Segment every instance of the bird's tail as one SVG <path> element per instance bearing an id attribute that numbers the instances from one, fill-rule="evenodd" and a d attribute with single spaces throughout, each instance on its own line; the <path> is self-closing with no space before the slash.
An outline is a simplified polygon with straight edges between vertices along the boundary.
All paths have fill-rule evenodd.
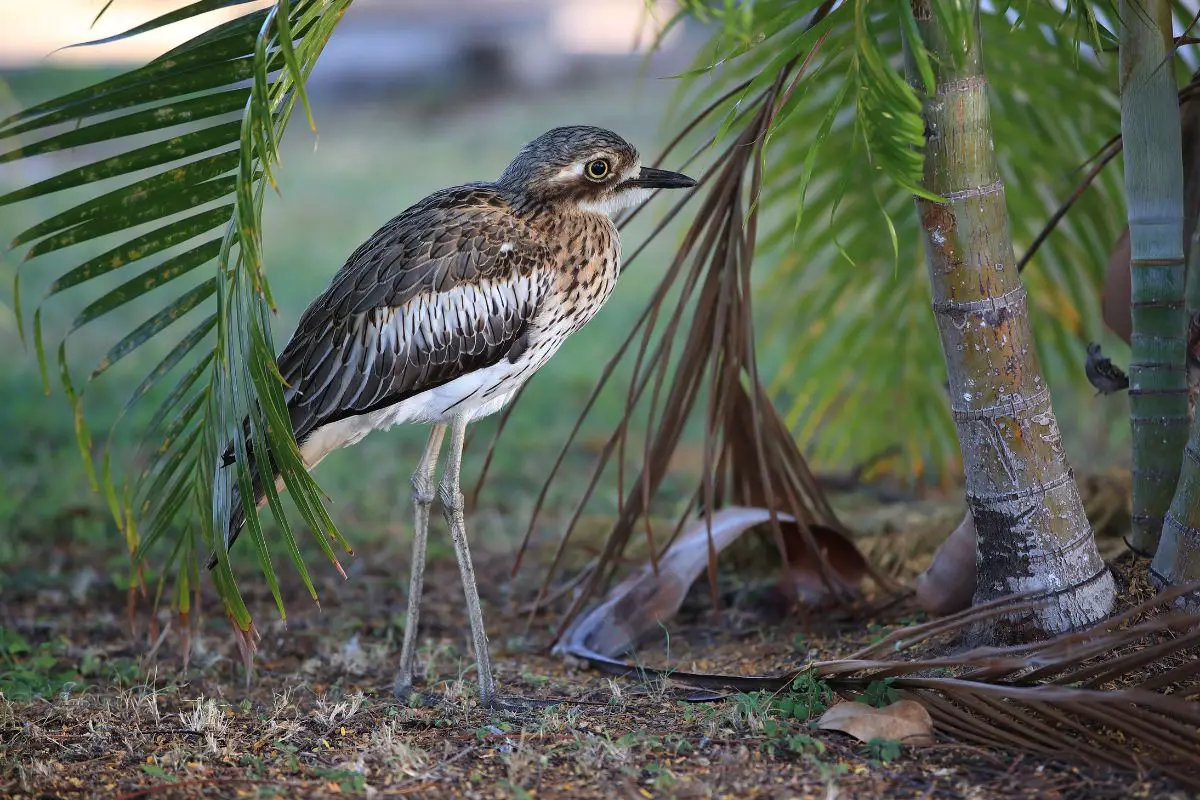
<path id="1" fill-rule="evenodd" d="M 214 521 L 218 529 L 224 529 L 224 545 L 227 552 L 233 546 L 246 522 L 246 513 L 242 503 L 241 490 L 238 479 L 234 444 L 229 442 L 217 467 L 214 477 Z M 256 507 L 262 507 L 266 498 L 259 461 L 255 456 L 249 437 L 249 419 L 245 420 L 247 457 Z M 217 553 L 213 552 L 206 566 L 211 569 L 217 565 Z M 278 480 L 279 472 L 271 458 L 272 479 Z"/>

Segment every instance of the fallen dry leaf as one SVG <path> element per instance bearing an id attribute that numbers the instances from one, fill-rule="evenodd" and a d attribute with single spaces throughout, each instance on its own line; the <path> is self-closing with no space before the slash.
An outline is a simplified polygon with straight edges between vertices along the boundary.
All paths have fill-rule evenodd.
<path id="1" fill-rule="evenodd" d="M 976 532 L 972 516 L 969 510 L 959 525 L 938 548 L 929 567 L 917 577 L 915 583 L 916 601 L 921 608 L 931 615 L 940 616 L 959 612 L 971 606 L 976 587 Z"/>
<path id="2" fill-rule="evenodd" d="M 824 730 L 837 730 L 848 734 L 863 742 L 879 739 L 893 740 L 912 745 L 932 745 L 933 724 L 929 712 L 918 702 L 911 700 L 900 700 L 882 708 L 878 708 L 859 702 L 843 702 L 829 708 L 817 722 L 817 727 Z"/>
<path id="3" fill-rule="evenodd" d="M 811 607 L 820 607 L 830 602 L 856 595 L 863 579 L 868 573 L 868 562 L 855 543 L 838 531 L 828 526 L 813 524 L 809 526 L 813 542 L 830 569 L 821 569 L 821 561 L 798 526 L 781 518 L 781 528 L 788 555 L 777 585 L 782 594 L 792 602 L 798 602 Z"/>
<path id="4" fill-rule="evenodd" d="M 649 563 L 613 588 L 601 604 L 577 619 L 565 633 L 556 649 L 581 649 L 610 657 L 622 654 L 677 613 L 689 588 L 709 562 L 709 527 L 702 516 L 688 526 L 659 560 L 657 576 Z M 850 541 L 831 528 L 813 528 L 814 539 L 838 574 L 831 580 L 833 592 L 855 588 L 865 571 L 865 560 Z M 746 531 L 770 521 L 770 511 L 764 508 L 729 506 L 714 513 L 711 518 L 711 540 L 714 553 L 720 553 Z M 795 592 L 810 600 L 821 595 L 815 554 L 808 550 L 809 559 L 804 559 L 799 530 L 792 515 L 777 513 L 780 523 L 796 532 L 788 575 Z"/>

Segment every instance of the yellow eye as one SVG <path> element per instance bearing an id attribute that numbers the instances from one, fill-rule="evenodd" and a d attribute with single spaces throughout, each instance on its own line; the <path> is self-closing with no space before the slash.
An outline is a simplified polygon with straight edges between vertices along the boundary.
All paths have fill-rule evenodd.
<path id="1" fill-rule="evenodd" d="M 608 159 L 597 159 L 588 163 L 585 167 L 585 173 L 588 178 L 595 181 L 603 180 L 609 173 L 611 168 Z"/>

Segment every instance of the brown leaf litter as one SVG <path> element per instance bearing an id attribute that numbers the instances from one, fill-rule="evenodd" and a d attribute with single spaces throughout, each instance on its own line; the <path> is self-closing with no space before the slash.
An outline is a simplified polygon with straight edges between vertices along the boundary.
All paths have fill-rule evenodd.
<path id="1" fill-rule="evenodd" d="M 900 700 L 880 708 L 857 702 L 841 702 L 829 708 L 816 722 L 816 727 L 825 730 L 834 730 L 844 732 L 863 742 L 870 742 L 874 740 L 890 740 L 912 745 L 928 745 L 933 743 L 933 722 L 928 711 L 920 703 L 910 700 Z"/>
<path id="2" fill-rule="evenodd" d="M 536 583 L 506 584 L 509 556 L 483 551 L 477 559 L 500 685 L 507 692 L 561 703 L 517 716 L 488 714 L 475 706 L 453 559 L 431 563 L 425 637 L 419 656 L 425 686 L 444 693 L 439 705 L 412 709 L 393 702 L 389 687 L 396 661 L 404 601 L 388 551 L 354 566 L 349 583 L 331 574 L 322 582 L 322 610 L 300 602 L 307 594 L 296 579 L 284 585 L 292 612 L 286 629 L 277 622 L 262 625 L 259 662 L 249 688 L 243 683 L 239 655 L 224 620 L 207 615 L 194 635 L 193 665 L 183 674 L 179 642 L 168 636 L 149 675 L 131 679 L 120 667 L 146 653 L 144 618 L 137 639 L 124 630 L 123 594 L 99 581 L 77 596 L 64 589 L 95 557 L 78 553 L 59 578 L 7 575 L 0 624 L 53 651 L 56 670 L 85 668 L 78 685 L 41 699 L 0 701 L 0 797 L 207 797 L 812 797 L 1065 798 L 1185 796 L 1155 759 L 1182 773 L 1195 731 L 1180 727 L 1178 710 L 1196 702 L 1195 660 L 1180 640 L 1195 635 L 1159 612 L 1129 609 L 1108 633 L 1079 635 L 1014 651 L 944 655 L 955 621 L 919 622 L 911 607 L 826 613 L 807 622 L 767 615 L 762 587 L 722 572 L 722 609 L 714 614 L 703 581 L 686 595 L 677 615 L 637 650 L 636 663 L 668 668 L 618 680 L 547 654 L 555 614 L 542 611 L 525 639 L 525 614 L 500 612 L 535 594 Z M 902 698 L 925 704 L 934 722 L 934 745 L 905 747 L 889 760 L 845 735 L 808 727 L 818 716 L 782 722 L 767 714 L 772 695 L 725 693 L 715 702 L 685 703 L 696 691 L 675 677 L 680 670 L 747 675 L 794 673 L 806 666 L 846 702 L 860 698 L 873 681 L 888 680 Z M 1141 601 L 1152 596 L 1133 568 L 1121 563 L 1125 596 Z M 273 601 L 264 586 L 252 585 L 247 596 L 253 607 L 270 608 Z M 1169 739 L 1160 753 L 1144 746 L 1151 733 Z M 1124 758 L 1113 756 L 1112 742 L 1122 743 Z"/>

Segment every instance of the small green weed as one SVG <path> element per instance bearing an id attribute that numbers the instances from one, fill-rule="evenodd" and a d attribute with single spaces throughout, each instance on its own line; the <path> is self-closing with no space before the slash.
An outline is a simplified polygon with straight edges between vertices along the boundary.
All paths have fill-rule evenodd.
<path id="1" fill-rule="evenodd" d="M 772 710 L 783 719 L 806 720 L 815 715 L 823 712 L 836 700 L 836 695 L 825 682 L 808 673 L 802 673 L 795 678 L 789 691 L 779 694 L 772 703 Z"/>
<path id="2" fill-rule="evenodd" d="M 508 790 L 515 799 L 519 800 L 532 800 L 532 796 L 529 792 L 519 785 L 507 780 L 501 780 L 499 786 Z"/>
<path id="3" fill-rule="evenodd" d="M 812 736 L 794 731 L 787 723 L 769 719 L 764 726 L 764 734 L 767 738 L 765 748 L 770 756 L 775 757 L 778 751 L 789 752 L 793 754 L 818 760 L 826 753 L 827 748 L 825 744 Z"/>
<path id="4" fill-rule="evenodd" d="M 669 791 L 678 784 L 678 777 L 665 766 L 658 763 L 650 763 L 644 766 L 645 771 L 649 776 L 654 788 L 659 791 Z"/>
<path id="5" fill-rule="evenodd" d="M 900 699 L 900 693 L 892 685 L 895 679 L 890 677 L 880 680 L 876 680 L 871 682 L 861 696 L 857 698 L 858 701 L 877 708 L 882 708 L 892 704 Z"/>
<path id="6" fill-rule="evenodd" d="M 62 645 L 57 642 L 45 642 L 32 647 L 19 633 L 0 626 L 0 692 L 10 700 L 28 700 L 38 697 L 52 697 L 63 690 L 79 684 L 80 676 L 76 670 L 58 667 Z"/>
<path id="7" fill-rule="evenodd" d="M 868 756 L 873 760 L 884 763 L 898 759 L 902 751 L 900 741 L 877 738 L 869 741 L 866 745 Z"/>
<path id="8" fill-rule="evenodd" d="M 366 779 L 364 774 L 358 771 L 342 769 L 316 768 L 314 771 L 316 775 L 337 784 L 341 791 L 360 795 L 364 793 L 366 788 Z"/>
<path id="9" fill-rule="evenodd" d="M 521 674 L 521 679 L 527 683 L 534 686 L 540 686 L 549 683 L 550 679 L 548 676 L 542 675 L 538 675 L 528 671 L 523 671 Z"/>
<path id="10" fill-rule="evenodd" d="M 176 778 L 160 766 L 149 763 L 144 763 L 140 765 L 142 771 L 149 776 L 170 782 L 175 782 Z"/>
<path id="11" fill-rule="evenodd" d="M 265 766 L 262 758 L 249 753 L 241 754 L 239 762 L 242 766 L 248 768 L 248 774 L 252 777 L 257 777 L 264 774 Z"/>
<path id="12" fill-rule="evenodd" d="M 796 678 L 787 690 L 776 694 L 765 692 L 738 694 L 720 715 L 710 712 L 713 723 L 723 719 L 736 730 L 762 734 L 762 749 L 772 757 L 780 753 L 790 753 L 818 763 L 826 752 L 826 744 L 803 732 L 805 723 L 828 708 L 836 699 L 836 694 L 825 682 L 808 673 L 803 673 Z"/>

